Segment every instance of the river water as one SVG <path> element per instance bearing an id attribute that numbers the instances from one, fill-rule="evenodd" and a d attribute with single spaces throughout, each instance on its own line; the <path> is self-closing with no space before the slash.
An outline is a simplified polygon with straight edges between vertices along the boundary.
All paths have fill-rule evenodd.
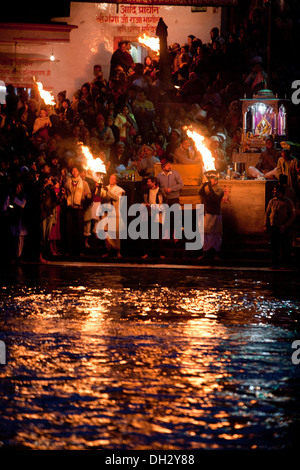
<path id="1" fill-rule="evenodd" d="M 24 265 L 1 272 L 0 319 L 1 332 L 0 339 L 6 344 L 6 364 L 0 365 L 0 444 L 2 448 L 31 449 L 81 449 L 158 450 L 169 449 L 289 449 L 296 446 L 299 435 L 300 366 L 292 362 L 292 343 L 300 338 L 299 323 L 299 285 L 293 273 L 161 269 L 91 268 Z"/>

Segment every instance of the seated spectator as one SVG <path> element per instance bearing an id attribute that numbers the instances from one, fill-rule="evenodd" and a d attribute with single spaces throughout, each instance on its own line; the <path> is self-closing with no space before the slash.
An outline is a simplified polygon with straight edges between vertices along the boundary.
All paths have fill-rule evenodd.
<path id="1" fill-rule="evenodd" d="M 151 82 L 144 73 L 144 68 L 143 64 L 139 63 L 136 63 L 134 73 L 131 79 L 132 86 L 136 87 L 137 88 L 145 90 L 146 94 L 148 94 L 149 88 Z"/>
<path id="2" fill-rule="evenodd" d="M 210 148 L 212 155 L 215 160 L 215 167 L 217 172 L 223 172 L 227 170 L 228 161 L 227 160 L 225 152 L 221 148 L 221 143 L 219 137 L 215 135 L 210 138 Z"/>
<path id="3" fill-rule="evenodd" d="M 48 115 L 48 112 L 46 108 L 41 108 L 39 114 L 39 115 L 35 120 L 34 122 L 32 134 L 43 139 L 44 141 L 48 141 L 49 137 L 49 128 L 51 128 L 52 124 L 50 119 Z"/>
<path id="4" fill-rule="evenodd" d="M 166 149 L 166 159 L 171 162 L 175 161 L 174 160 L 174 153 L 176 149 L 180 146 L 180 139 L 181 135 L 178 129 L 173 128 L 171 131 L 170 138 L 170 142 L 167 144 Z"/>
<path id="5" fill-rule="evenodd" d="M 63 111 L 62 109 L 63 119 L 70 125 L 74 124 L 73 123 L 74 117 L 74 111 L 71 107 L 71 104 L 69 99 L 65 99 L 62 101 L 62 105 Z"/>
<path id="6" fill-rule="evenodd" d="M 165 149 L 166 147 L 166 145 L 165 140 L 163 135 L 159 134 L 154 141 L 154 142 L 152 145 L 155 151 L 155 156 L 160 160 L 165 159 L 167 158 L 167 154 Z"/>
<path id="7" fill-rule="evenodd" d="M 200 163 L 202 162 L 202 158 L 199 152 L 196 148 L 192 140 L 187 137 L 188 136 L 183 136 L 180 140 L 180 146 L 175 149 L 174 153 L 173 162 L 179 164 L 195 164 Z"/>
<path id="8" fill-rule="evenodd" d="M 139 130 L 143 138 L 144 142 L 148 142 L 149 138 L 149 134 L 153 117 L 154 119 L 155 111 L 154 106 L 152 102 L 146 98 L 146 94 L 143 90 L 139 90 L 137 94 L 137 98 L 133 103 L 133 113 L 135 117 Z"/>
<path id="9" fill-rule="evenodd" d="M 179 66 L 177 71 L 172 74 L 172 79 L 174 83 L 174 84 L 179 85 L 181 88 L 188 79 L 189 77 L 190 66 L 191 62 L 191 57 L 188 53 L 182 52 L 184 53 L 181 53 L 178 60 Z"/>
<path id="10" fill-rule="evenodd" d="M 215 41 L 219 41 L 219 43 L 222 39 L 224 42 L 224 40 L 219 34 L 219 28 L 217 27 L 213 27 L 210 31 L 210 38 L 209 46 L 212 47 L 212 46 Z"/>
<path id="11" fill-rule="evenodd" d="M 174 43 L 169 47 L 169 51 L 170 61 L 172 73 L 177 72 L 179 68 L 179 57 L 181 53 L 180 46 L 178 42 Z"/>
<path id="12" fill-rule="evenodd" d="M 120 138 L 120 133 L 119 129 L 114 123 L 114 118 L 112 115 L 108 115 L 108 116 L 106 119 L 106 126 L 110 128 L 112 131 L 114 138 L 115 142 L 119 142 Z"/>
<path id="13" fill-rule="evenodd" d="M 203 109 L 202 109 L 198 103 L 193 103 L 191 106 L 190 113 L 189 111 L 188 116 L 191 120 L 192 121 L 197 124 L 204 124 L 207 117 L 207 112 Z"/>
<path id="14" fill-rule="evenodd" d="M 99 144 L 99 140 L 97 136 L 93 134 L 95 133 L 92 130 L 89 146 L 90 150 L 93 156 L 96 158 L 100 157 L 104 162 L 108 160 L 107 159 L 106 155 L 100 148 Z M 101 158 L 100 156 L 101 154 Z"/>
<path id="15" fill-rule="evenodd" d="M 109 126 L 105 125 L 105 120 L 103 115 L 99 114 L 98 113 L 96 120 L 96 125 L 95 130 L 97 133 L 98 142 L 100 151 L 105 153 L 107 159 L 109 159 L 111 146 L 115 143 L 115 138 L 112 130 Z"/>
<path id="16" fill-rule="evenodd" d="M 189 48 L 189 52 L 190 52 L 192 56 L 194 54 L 191 51 L 193 50 L 192 46 L 194 38 L 195 40 L 196 38 L 193 34 L 189 34 L 191 35 L 188 35 L 187 40 L 187 44 Z"/>
<path id="17" fill-rule="evenodd" d="M 116 144 L 112 146 L 108 163 L 107 168 L 108 175 L 112 174 L 117 172 L 117 168 L 121 165 L 125 167 L 126 168 L 128 164 L 129 156 L 127 152 L 126 153 L 126 148 L 124 142 L 120 141 L 116 143 Z"/>
<path id="18" fill-rule="evenodd" d="M 277 173 L 277 163 L 280 156 L 280 150 L 276 148 L 274 140 L 272 136 L 268 136 L 265 141 L 265 147 L 262 148 L 259 160 L 255 168 L 251 166 L 247 169 L 250 175 L 257 178 L 262 176 L 267 179 L 271 179 L 276 177 Z"/>
<path id="19" fill-rule="evenodd" d="M 247 94 L 250 98 L 260 90 L 267 88 L 268 79 L 266 74 L 263 69 L 263 62 L 261 56 L 255 56 L 251 61 L 251 70 L 250 74 L 246 77 L 245 82 L 247 86 Z"/>
<path id="20" fill-rule="evenodd" d="M 51 176 L 52 176 L 57 179 L 60 180 L 61 174 L 61 165 L 59 162 L 58 154 L 52 153 L 48 159 L 49 161 L 50 172 Z"/>
<path id="21" fill-rule="evenodd" d="M 71 103 L 70 106 L 73 111 L 74 114 L 74 118 L 77 112 L 78 104 L 80 100 L 80 96 L 81 94 L 80 89 L 73 94 L 73 98 Z"/>
<path id="22" fill-rule="evenodd" d="M 142 136 L 139 133 L 138 135 L 134 137 L 133 142 L 130 147 L 130 161 L 133 162 L 137 160 L 139 153 L 140 149 L 142 148 L 143 144 Z"/>
<path id="23" fill-rule="evenodd" d="M 168 117 L 162 117 L 160 127 L 158 131 L 161 135 L 163 135 L 165 140 L 168 142 L 170 141 L 170 137 L 172 128 Z"/>
<path id="24" fill-rule="evenodd" d="M 128 106 L 124 105 L 121 110 L 117 115 L 113 123 L 118 127 L 120 134 L 120 141 L 124 142 L 127 147 L 132 143 L 133 136 L 137 135 L 138 130 L 138 126 L 136 122 L 135 116 L 131 113 Z"/>
<path id="25" fill-rule="evenodd" d="M 37 117 L 37 112 L 38 106 L 36 100 L 32 99 L 29 99 L 28 102 L 27 119 L 25 123 L 29 134 L 30 136 L 32 133 L 34 122 Z"/>
<path id="26" fill-rule="evenodd" d="M 242 126 L 242 114 L 239 100 L 235 100 L 230 103 L 228 112 L 225 118 L 224 125 L 230 136 L 232 136 L 234 131 L 238 128 Z"/>
<path id="27" fill-rule="evenodd" d="M 208 110 L 208 114 L 216 118 L 219 116 L 221 107 L 221 99 L 220 94 L 216 92 L 213 85 L 210 85 L 207 90 L 206 93 L 204 93 L 201 105 L 204 108 Z"/>
<path id="28" fill-rule="evenodd" d="M 232 153 L 235 152 L 239 152 L 241 145 L 242 131 L 240 127 L 237 127 L 233 133 L 232 139 L 228 139 L 227 137 L 226 152 L 229 158 L 230 162 L 232 161 Z"/>
<path id="29" fill-rule="evenodd" d="M 203 83 L 198 77 L 195 72 L 191 72 L 188 79 L 183 83 L 178 92 L 177 95 L 180 98 L 182 102 L 189 103 L 200 103 L 202 99 L 204 90 Z"/>
<path id="30" fill-rule="evenodd" d="M 63 113 L 64 111 L 63 106 L 63 102 L 66 98 L 66 90 L 62 91 L 60 91 L 57 96 L 57 101 L 55 106 L 55 110 L 57 114 Z"/>
<path id="31" fill-rule="evenodd" d="M 144 60 L 144 74 L 145 74 L 150 77 L 152 81 L 154 81 L 155 73 L 156 69 L 155 68 L 154 62 L 150 56 L 146 56 Z"/>
<path id="32" fill-rule="evenodd" d="M 93 104 L 93 97 L 90 90 L 90 84 L 87 82 L 81 86 L 80 93 L 80 101 L 84 101 L 88 107 L 89 104 Z"/>
<path id="33" fill-rule="evenodd" d="M 97 86 L 98 89 L 100 94 L 107 91 L 108 85 L 107 80 L 104 79 L 101 65 L 96 64 L 93 69 L 94 77 L 91 83 L 93 85 Z"/>
<path id="34" fill-rule="evenodd" d="M 136 166 L 137 170 L 141 176 L 148 178 L 150 176 L 154 176 L 154 164 L 160 162 L 159 157 L 158 159 L 155 155 L 155 151 L 151 146 L 147 145 L 144 144 L 140 150 L 138 156 L 138 158 L 136 162 Z"/>

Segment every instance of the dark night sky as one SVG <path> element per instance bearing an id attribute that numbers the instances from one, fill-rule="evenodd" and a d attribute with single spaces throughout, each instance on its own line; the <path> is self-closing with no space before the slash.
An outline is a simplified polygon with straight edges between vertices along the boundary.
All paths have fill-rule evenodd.
<path id="1" fill-rule="evenodd" d="M 17 5 L 13 2 L 6 0 L 5 4 L 1 5 L 0 22 L 49 22 L 54 17 L 68 17 L 70 12 L 70 0 L 54 0 L 47 3 L 35 0 L 31 0 L 27 1 L 25 0 Z"/>

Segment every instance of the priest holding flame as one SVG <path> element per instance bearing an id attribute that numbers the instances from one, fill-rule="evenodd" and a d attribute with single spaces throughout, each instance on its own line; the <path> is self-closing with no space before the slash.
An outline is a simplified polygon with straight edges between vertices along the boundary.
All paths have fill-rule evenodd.
<path id="1" fill-rule="evenodd" d="M 92 199 L 92 196 L 90 188 L 87 182 L 83 180 L 80 176 L 79 168 L 75 165 L 72 169 L 71 177 L 67 180 L 64 187 L 67 204 L 66 213 L 66 224 L 67 230 L 66 237 L 67 249 L 70 254 L 79 255 L 83 247 L 84 208 L 85 199 Z"/>
<path id="2" fill-rule="evenodd" d="M 224 190 L 218 185 L 218 174 L 215 167 L 215 160 L 211 152 L 206 146 L 204 137 L 191 129 L 185 128 L 187 135 L 195 142 L 195 146 L 201 154 L 203 162 L 204 177 L 199 189 L 199 193 L 201 201 L 204 206 L 204 236 L 203 255 L 197 259 L 207 259 L 210 254 L 213 259 L 218 259 L 222 244 L 222 234 L 223 232 L 222 225 L 221 202 L 224 195 Z"/>
<path id="3" fill-rule="evenodd" d="M 204 205 L 204 237 L 203 254 L 199 259 L 208 258 L 210 253 L 214 259 L 218 259 L 222 244 L 222 234 L 223 232 L 222 225 L 221 202 L 224 195 L 224 190 L 218 185 L 218 173 L 212 170 L 205 173 L 202 183 L 199 190 L 201 201 Z"/>

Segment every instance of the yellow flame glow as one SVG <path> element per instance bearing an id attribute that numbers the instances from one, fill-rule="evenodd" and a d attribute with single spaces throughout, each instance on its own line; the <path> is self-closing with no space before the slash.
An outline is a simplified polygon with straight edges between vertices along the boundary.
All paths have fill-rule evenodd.
<path id="1" fill-rule="evenodd" d="M 205 172 L 213 170 L 216 171 L 215 164 L 215 160 L 212 155 L 211 151 L 208 149 L 204 143 L 204 137 L 200 134 L 190 129 L 186 128 L 183 129 L 185 129 L 188 136 L 189 137 L 193 140 L 195 144 L 197 149 L 201 154 L 203 161 L 203 168 Z"/>
<path id="2" fill-rule="evenodd" d="M 160 43 L 159 38 L 155 37 L 153 37 L 147 36 L 144 32 L 144 35 L 139 37 L 138 38 L 139 43 L 155 52 L 159 52 L 160 48 Z"/>
<path id="3" fill-rule="evenodd" d="M 79 144 L 82 152 L 86 160 L 86 165 L 88 169 L 95 173 L 99 173 L 106 174 L 106 168 L 104 163 L 99 157 L 95 158 L 94 157 L 90 151 L 88 147 L 82 144 Z"/>
<path id="4" fill-rule="evenodd" d="M 36 84 L 37 85 L 40 96 L 44 101 L 46 105 L 53 105 L 53 107 L 56 103 L 53 95 L 52 92 L 51 92 L 44 90 L 43 85 L 41 82 L 37 82 L 35 79 L 35 77 L 33 77 L 33 79 Z"/>

